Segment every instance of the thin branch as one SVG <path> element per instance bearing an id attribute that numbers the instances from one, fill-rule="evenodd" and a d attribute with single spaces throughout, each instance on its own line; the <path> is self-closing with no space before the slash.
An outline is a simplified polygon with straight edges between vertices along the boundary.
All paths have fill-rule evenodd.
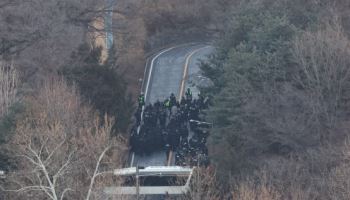
<path id="1" fill-rule="evenodd" d="M 89 200 L 90 198 L 90 197 L 95 179 L 98 173 L 98 171 L 101 161 L 103 158 L 105 154 L 112 146 L 109 146 L 104 149 L 104 150 L 100 155 L 98 161 L 97 161 L 94 173 L 91 179 L 89 188 L 86 198 L 86 200 Z"/>
<path id="2" fill-rule="evenodd" d="M 71 160 L 72 157 L 75 152 L 71 152 L 69 155 L 67 160 L 63 166 L 62 164 L 62 166 L 53 177 L 53 184 L 55 187 L 57 179 L 64 171 L 66 167 L 70 164 Z"/>
<path id="3" fill-rule="evenodd" d="M 34 161 L 35 160 L 26 155 L 18 155 L 18 157 L 23 157 L 27 159 L 29 161 L 36 166 L 40 167 L 38 166 L 40 166 L 38 162 Z"/>
<path id="4" fill-rule="evenodd" d="M 63 145 L 66 141 L 66 135 L 65 133 L 64 138 L 54 149 L 45 160 L 44 163 L 47 164 L 47 163 L 56 151 L 62 146 L 63 146 Z"/>
<path id="5" fill-rule="evenodd" d="M 50 188 L 45 186 L 43 186 L 43 183 L 42 178 L 41 178 L 39 173 L 36 173 L 36 177 L 37 177 L 39 181 L 39 185 L 42 187 L 46 187 L 47 188 L 43 188 L 44 192 L 49 196 L 53 198 L 51 194 L 50 193 Z"/>
<path id="6" fill-rule="evenodd" d="M 46 138 L 46 139 L 41 146 L 41 147 L 39 151 L 39 157 L 41 157 L 42 152 L 44 148 L 44 146 L 45 148 L 47 143 L 49 139 L 50 138 Z"/>
<path id="7" fill-rule="evenodd" d="M 57 197 L 55 188 L 52 182 L 48 173 L 48 171 L 46 167 L 39 156 L 35 152 L 35 151 L 30 148 L 30 151 L 32 151 L 37 159 L 44 174 L 48 183 L 49 183 L 51 192 L 54 198 L 51 198 L 55 200 L 59 199 Z"/>
<path id="8" fill-rule="evenodd" d="M 69 188 L 65 188 L 67 189 L 63 189 L 65 190 L 63 191 L 61 196 L 60 199 L 61 200 L 63 200 L 65 193 L 69 191 L 75 191 Z"/>
<path id="9" fill-rule="evenodd" d="M 26 186 L 19 189 L 6 189 L 1 186 L 0 185 L 0 189 L 5 192 L 18 192 L 35 191 L 44 191 L 46 194 L 45 190 L 50 190 L 50 188 L 49 187 L 41 186 Z M 54 198 L 52 195 L 48 194 L 51 199 L 55 199 Z"/>
<path id="10" fill-rule="evenodd" d="M 100 172 L 96 174 L 96 177 L 99 176 L 107 174 L 112 174 L 115 172 L 113 171 L 103 171 L 105 172 Z"/>

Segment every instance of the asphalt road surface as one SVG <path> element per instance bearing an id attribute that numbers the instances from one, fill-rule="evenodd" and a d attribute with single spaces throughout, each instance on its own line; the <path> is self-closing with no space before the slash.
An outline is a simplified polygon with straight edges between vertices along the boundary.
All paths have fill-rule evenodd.
<path id="1" fill-rule="evenodd" d="M 195 98 L 198 93 L 198 89 L 196 87 L 195 82 L 189 82 L 188 77 L 201 76 L 199 66 L 200 60 L 205 60 L 207 55 L 213 51 L 212 47 L 207 45 L 189 44 L 171 48 L 163 51 L 154 56 L 148 66 L 148 74 L 145 75 L 148 79 L 144 89 L 146 100 L 146 104 L 153 103 L 158 100 L 163 101 L 170 96 L 171 93 L 174 93 L 176 97 L 180 98 L 188 87 L 190 87 Z M 174 163 L 174 157 L 168 163 L 165 151 L 159 151 L 151 154 L 137 155 L 132 153 L 130 161 L 130 166 L 163 166 Z"/>

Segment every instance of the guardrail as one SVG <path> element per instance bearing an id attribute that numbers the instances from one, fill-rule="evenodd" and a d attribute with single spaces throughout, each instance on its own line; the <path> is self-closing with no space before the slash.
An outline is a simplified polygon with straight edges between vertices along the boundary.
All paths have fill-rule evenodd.
<path id="1" fill-rule="evenodd" d="M 139 199 L 140 195 L 182 195 L 187 193 L 190 189 L 190 183 L 194 169 L 194 168 L 175 166 L 158 166 L 142 167 L 136 166 L 138 167 L 133 167 L 121 169 L 114 170 L 114 175 L 120 176 L 124 176 L 126 177 L 131 176 L 136 178 L 136 185 L 134 186 L 109 187 L 106 187 L 104 190 L 105 193 L 109 195 L 118 195 L 122 196 L 129 195 L 135 196 L 136 194 L 136 199 Z M 139 178 L 142 177 L 148 177 L 146 176 L 153 177 L 157 176 L 160 177 L 185 177 L 186 181 L 184 185 L 176 186 L 140 186 L 140 182 Z"/>

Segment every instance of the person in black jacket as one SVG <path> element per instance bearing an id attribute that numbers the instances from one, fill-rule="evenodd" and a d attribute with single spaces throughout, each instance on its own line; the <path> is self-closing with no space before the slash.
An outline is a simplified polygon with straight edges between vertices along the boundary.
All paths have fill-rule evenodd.
<path id="1" fill-rule="evenodd" d="M 170 98 L 170 107 L 172 107 L 176 105 L 177 101 L 176 102 L 176 98 L 174 94 L 175 93 L 171 93 Z"/>

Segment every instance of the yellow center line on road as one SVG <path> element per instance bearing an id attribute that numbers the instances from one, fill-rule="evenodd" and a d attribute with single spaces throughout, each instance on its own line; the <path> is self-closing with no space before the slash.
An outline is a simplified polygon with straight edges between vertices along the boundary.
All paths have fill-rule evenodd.
<path id="1" fill-rule="evenodd" d="M 185 89 L 185 83 L 187 79 L 188 73 L 188 69 L 190 60 L 193 56 L 195 54 L 203 49 L 210 48 L 210 46 L 206 46 L 195 50 L 188 55 L 186 59 L 186 61 L 184 67 L 183 76 L 181 82 L 180 90 L 178 98 L 179 100 L 179 102 L 184 95 Z"/>
<path id="2" fill-rule="evenodd" d="M 185 87 L 185 83 L 187 79 L 188 73 L 188 71 L 190 60 L 193 56 L 195 54 L 203 49 L 210 48 L 210 46 L 204 46 L 206 47 L 202 47 L 191 52 L 186 58 L 185 64 L 184 67 L 183 76 L 181 81 L 180 90 L 178 97 L 178 101 L 182 101 L 181 100 L 184 95 Z M 174 151 L 170 150 L 168 158 L 167 166 L 170 166 L 173 154 L 173 152 Z"/>

